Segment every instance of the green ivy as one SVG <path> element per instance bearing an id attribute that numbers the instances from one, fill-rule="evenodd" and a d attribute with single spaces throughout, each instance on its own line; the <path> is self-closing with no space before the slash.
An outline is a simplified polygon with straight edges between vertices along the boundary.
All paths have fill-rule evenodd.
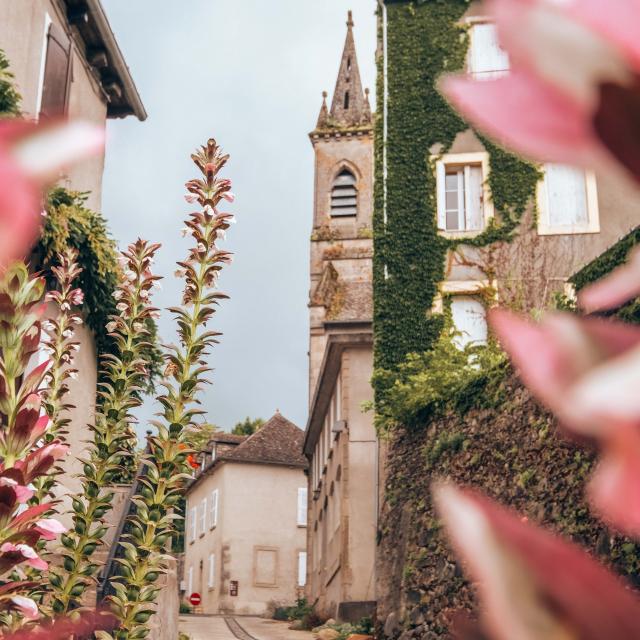
<path id="1" fill-rule="evenodd" d="M 430 312 L 440 283 L 443 279 L 447 252 L 463 241 L 443 238 L 438 232 L 436 180 L 429 158 L 434 148 L 445 154 L 454 143 L 456 136 L 469 128 L 438 92 L 437 83 L 443 73 L 459 71 L 464 67 L 468 48 L 468 33 L 461 20 L 469 5 L 468 0 L 388 3 L 388 64 L 387 179 L 386 226 L 384 221 L 383 124 L 381 117 L 376 121 L 376 177 L 374 193 L 374 276 L 375 386 L 377 403 L 385 402 L 384 393 L 397 378 L 394 374 L 409 354 L 426 352 L 436 343 L 443 329 L 443 318 Z M 473 239 L 464 239 L 464 244 L 480 247 L 513 239 L 526 209 L 531 205 L 540 173 L 536 167 L 519 159 L 481 137 L 490 158 L 489 180 L 496 216 L 486 230 Z M 378 81 L 378 113 L 383 113 L 384 86 L 380 59 Z"/>
<path id="2" fill-rule="evenodd" d="M 78 283 L 84 294 L 83 310 L 86 324 L 94 333 L 97 353 L 102 355 L 115 353 L 116 345 L 106 328 L 109 318 L 117 313 L 114 295 L 119 275 L 118 253 L 115 241 L 111 238 L 104 216 L 86 207 L 86 194 L 71 191 L 58 187 L 49 192 L 40 239 L 34 250 L 32 261 L 33 268 L 43 272 L 51 289 L 57 285 L 51 269 L 58 265 L 58 255 L 67 247 L 78 249 L 78 263 L 83 270 Z M 153 379 L 158 375 L 162 360 L 157 346 L 157 329 L 154 321 L 148 320 L 152 344 L 148 356 L 152 365 L 149 378 L 149 391 L 153 385 Z"/>
<path id="3" fill-rule="evenodd" d="M 10 70 L 9 62 L 4 52 L 0 48 L 0 117 L 12 117 L 19 116 L 21 112 L 21 97 L 15 87 L 13 74 Z"/>

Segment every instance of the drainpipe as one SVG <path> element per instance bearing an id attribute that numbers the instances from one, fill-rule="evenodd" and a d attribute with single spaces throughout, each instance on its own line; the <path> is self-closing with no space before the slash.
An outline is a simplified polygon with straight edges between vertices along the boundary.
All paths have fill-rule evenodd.
<path id="1" fill-rule="evenodd" d="M 387 8 L 383 0 L 377 0 L 379 6 L 381 10 L 382 23 L 383 65 L 383 162 L 383 219 L 385 227 L 387 223 L 387 179 L 388 171 L 387 150 L 388 128 L 388 44 L 387 35 L 388 31 L 387 12 Z"/>

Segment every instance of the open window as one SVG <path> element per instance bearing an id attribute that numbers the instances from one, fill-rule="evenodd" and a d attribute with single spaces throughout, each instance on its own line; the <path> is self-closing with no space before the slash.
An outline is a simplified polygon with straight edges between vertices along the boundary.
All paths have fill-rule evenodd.
<path id="1" fill-rule="evenodd" d="M 538 207 L 539 211 L 538 232 L 542 235 L 596 233 L 600 231 L 598 201 L 596 177 L 592 172 L 586 172 L 582 169 L 556 164 L 546 164 L 544 170 L 544 180 L 539 183 L 538 192 Z"/>
<path id="2" fill-rule="evenodd" d="M 72 71 L 72 44 L 69 35 L 59 26 L 52 21 L 49 25 L 45 40 L 45 46 L 44 63 L 42 75 L 39 114 L 40 119 L 54 118 L 66 115 Z"/>
<path id="3" fill-rule="evenodd" d="M 331 217 L 348 217 L 357 215 L 357 181 L 355 176 L 349 169 L 343 169 L 337 176 L 334 181 L 331 194 Z"/>
<path id="4" fill-rule="evenodd" d="M 488 169 L 488 158 L 486 153 L 474 153 L 472 154 L 456 154 L 446 155 L 436 161 L 437 203 L 438 228 L 442 231 L 455 235 L 473 234 L 482 231 L 494 213 L 487 185 Z"/>
<path id="5" fill-rule="evenodd" d="M 469 35 L 470 39 L 468 61 L 468 70 L 477 80 L 492 79 L 508 74 L 510 66 L 508 54 L 500 47 L 496 26 L 490 22 L 475 22 L 471 26 Z"/>

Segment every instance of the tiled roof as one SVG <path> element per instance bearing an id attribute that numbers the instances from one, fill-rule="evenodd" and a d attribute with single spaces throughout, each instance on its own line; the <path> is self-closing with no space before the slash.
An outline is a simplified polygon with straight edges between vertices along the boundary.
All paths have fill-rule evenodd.
<path id="1" fill-rule="evenodd" d="M 307 468 L 308 462 L 302 451 L 304 432 L 294 424 L 285 418 L 278 412 L 256 432 L 232 450 L 223 454 L 220 459 L 229 461 L 262 463 L 263 464 L 274 464 Z"/>
<path id="2" fill-rule="evenodd" d="M 219 432 L 212 437 L 209 442 L 209 449 L 211 444 L 216 443 L 229 444 L 233 444 L 237 445 L 240 444 L 247 439 L 248 436 L 242 435 L 236 435 L 228 433 Z"/>

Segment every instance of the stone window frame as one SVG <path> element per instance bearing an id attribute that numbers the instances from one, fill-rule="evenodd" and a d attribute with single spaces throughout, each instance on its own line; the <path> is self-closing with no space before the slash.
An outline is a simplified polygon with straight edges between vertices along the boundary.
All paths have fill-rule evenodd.
<path id="1" fill-rule="evenodd" d="M 252 574 L 254 587 L 263 588 L 278 588 L 278 579 L 280 560 L 280 548 L 269 546 L 257 545 L 254 546 L 253 561 L 253 569 Z M 258 582 L 257 567 L 258 554 L 262 551 L 275 552 L 275 559 L 274 582 L 270 583 Z"/>
<path id="2" fill-rule="evenodd" d="M 474 237 L 485 231 L 495 214 L 493 202 L 489 186 L 490 166 L 490 159 L 487 151 L 479 152 L 457 153 L 450 153 L 438 155 L 432 155 L 430 159 L 433 169 L 436 188 L 436 221 L 439 235 L 446 238 L 459 238 Z M 445 209 L 443 179 L 446 174 L 446 168 L 453 166 L 466 166 L 468 165 L 480 166 L 482 170 L 483 186 L 483 228 L 478 230 L 452 230 L 448 231 L 442 227 L 442 213 Z"/>

